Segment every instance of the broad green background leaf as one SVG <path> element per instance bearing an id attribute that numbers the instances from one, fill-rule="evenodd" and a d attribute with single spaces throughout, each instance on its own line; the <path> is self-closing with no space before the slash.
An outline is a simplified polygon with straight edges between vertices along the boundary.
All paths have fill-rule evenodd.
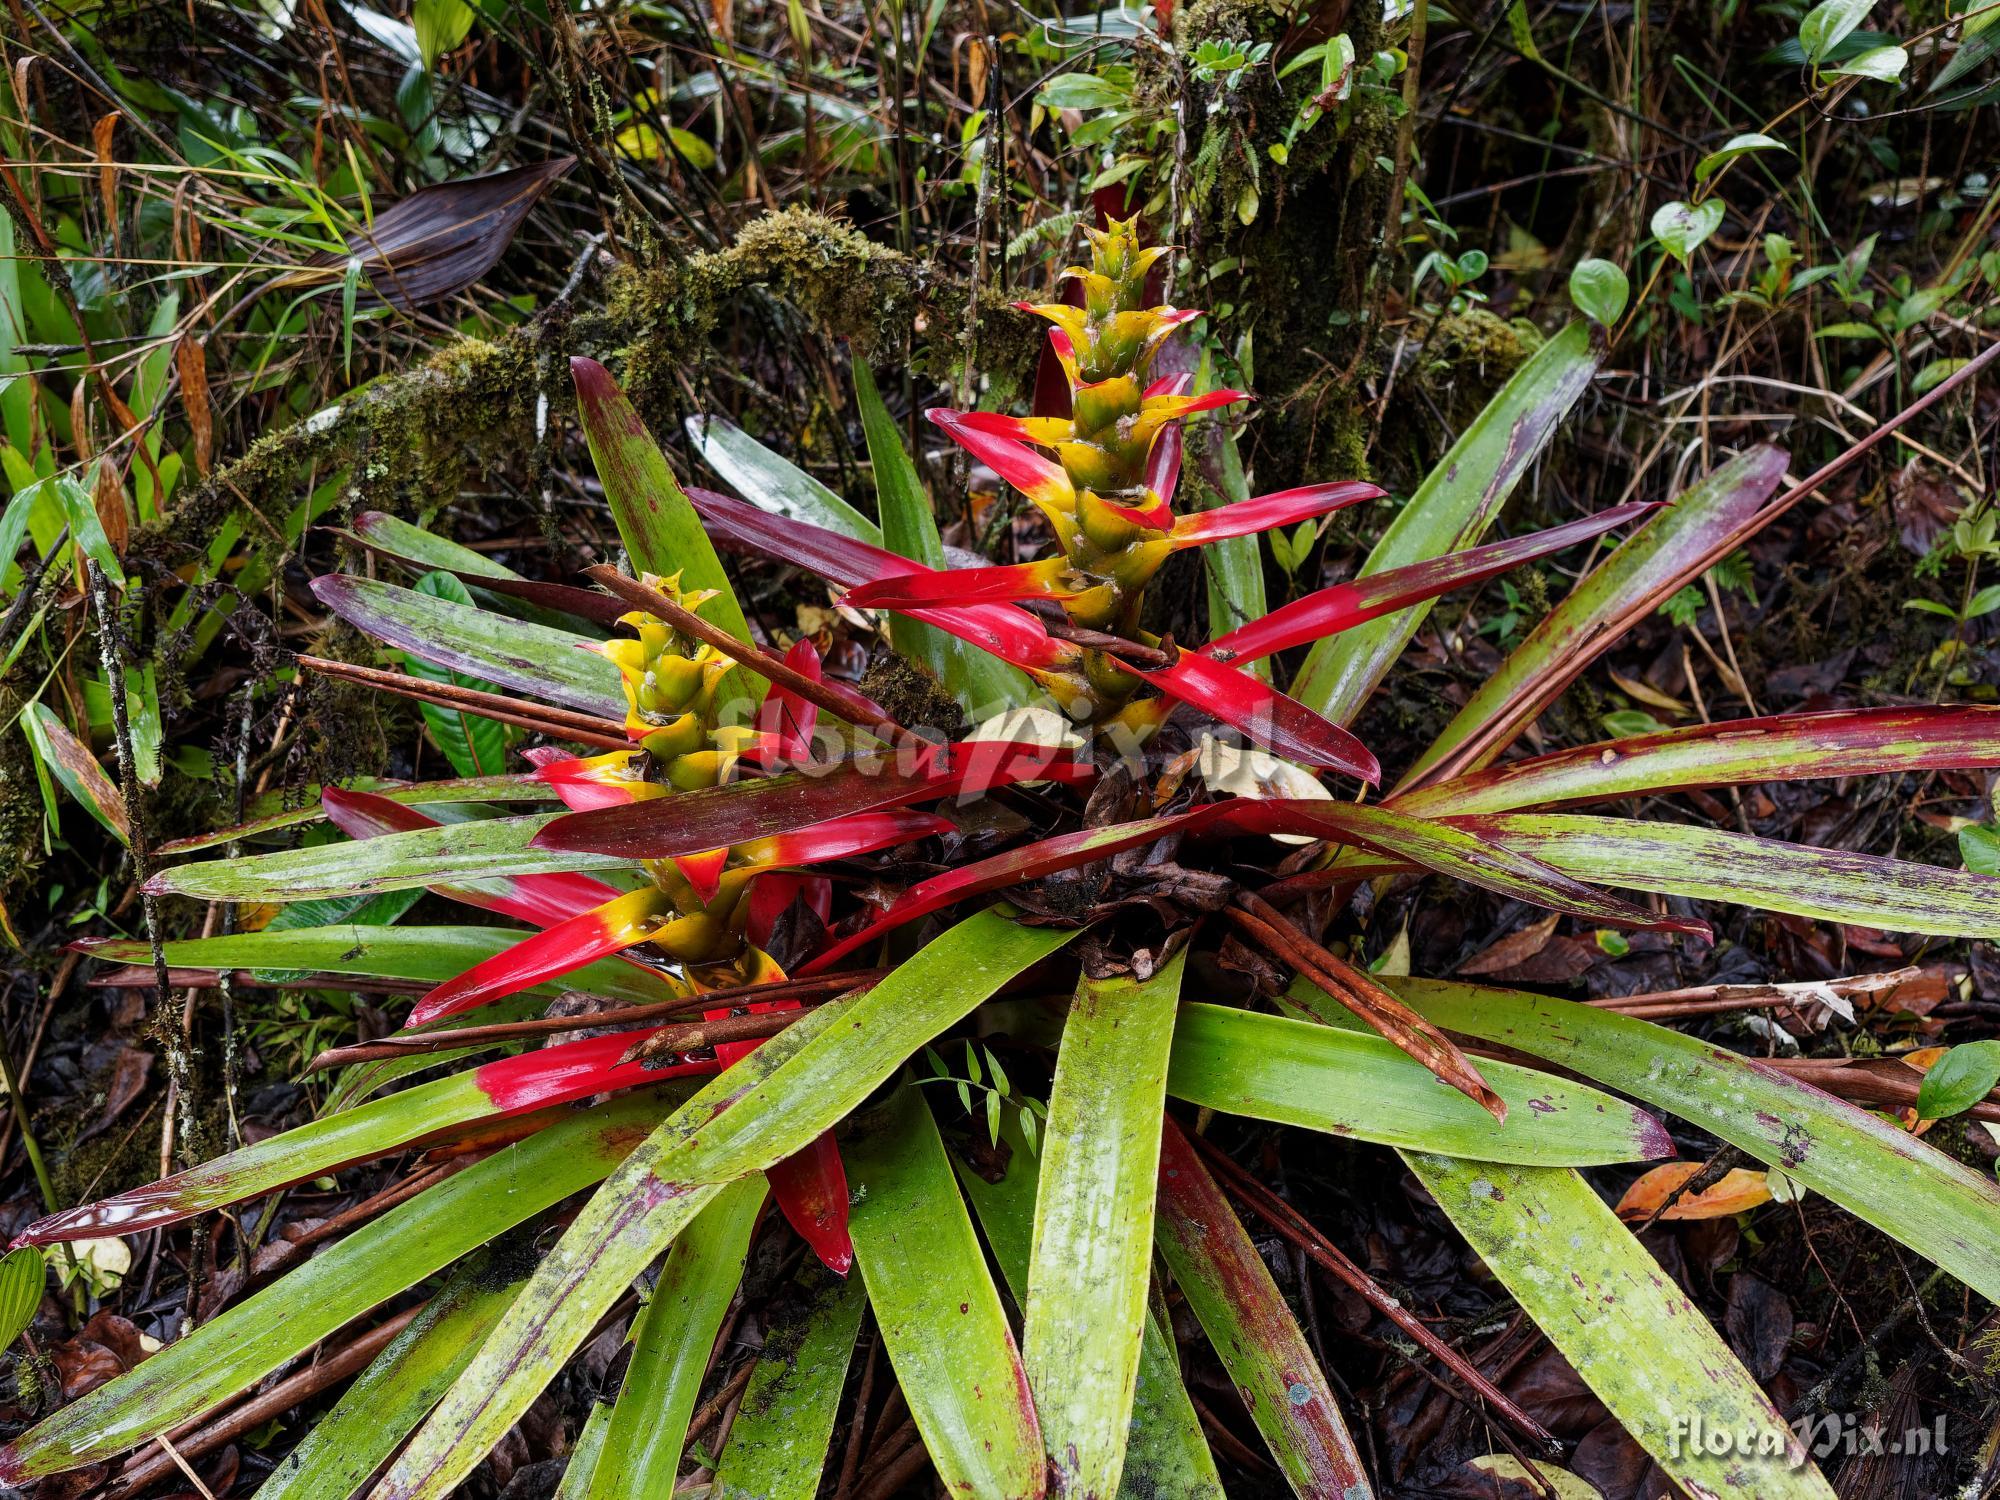
<path id="1" fill-rule="evenodd" d="M 1662 205 L 1653 215 L 1650 226 L 1653 234 L 1665 250 L 1676 260 L 1686 265 L 1696 250 L 1712 236 L 1722 223 L 1727 208 L 1721 198 L 1711 197 L 1697 204 L 1676 200 Z"/>
<path id="2" fill-rule="evenodd" d="M 854 1197 L 850 1223 L 857 1272 L 862 1275 L 884 1347 L 940 1478 L 953 1493 L 997 1497 L 1040 1496 L 1045 1486 L 1042 1441 L 1015 1343 L 930 1111 L 907 1082 L 879 1109 L 863 1119 L 841 1148 Z"/>
<path id="3" fill-rule="evenodd" d="M 47 705 L 37 700 L 29 704 L 19 719 L 39 763 L 64 790 L 122 843 L 130 845 L 130 822 L 123 796 L 97 760 Z"/>
<path id="4" fill-rule="evenodd" d="M 825 1467 L 833 1428 L 866 1301 L 861 1276 L 837 1277 L 810 1256 L 792 1281 L 790 1299 L 780 1304 L 765 1330 L 765 1343 L 744 1393 L 716 1471 L 714 1500 L 815 1500 Z"/>
<path id="5" fill-rule="evenodd" d="M 499 775 L 506 769 L 506 732 L 500 724 L 491 719 L 422 702 L 418 707 L 431 737 L 461 778 Z M 404 652 L 405 670 L 412 676 L 488 692 L 500 691 L 493 683 L 438 667 L 412 653 Z M 433 571 L 416 581 L 415 591 L 470 608 L 475 604 L 465 585 L 451 572 Z"/>
<path id="6" fill-rule="evenodd" d="M 33 1246 L 23 1246 L 7 1253 L 0 1261 L 0 1351 L 9 1348 L 32 1323 L 39 1309 L 46 1283 L 46 1267 L 42 1250 Z"/>
<path id="7" fill-rule="evenodd" d="M 857 356 L 853 361 L 853 377 L 876 484 L 884 547 L 936 570 L 948 566 L 929 498 L 894 420 L 882 402 L 867 363 Z M 893 614 L 889 624 L 892 643 L 900 653 L 927 666 L 975 721 L 1028 701 L 1035 695 L 1022 674 L 978 647 L 905 615 Z"/>
<path id="8" fill-rule="evenodd" d="M 686 429 L 705 462 L 739 494 L 763 510 L 825 528 L 878 547 L 885 545 L 881 528 L 813 476 L 793 464 L 723 417 L 698 415 L 687 418 Z"/>
<path id="9" fill-rule="evenodd" d="M 1798 39 L 1806 62 L 1815 68 L 1827 60 L 1835 47 L 1864 21 L 1872 8 L 1873 0 L 1822 0 L 1805 15 L 1799 26 Z"/>
<path id="10" fill-rule="evenodd" d="M 1596 257 L 1580 261 L 1570 273 L 1568 288 L 1573 305 L 1599 325 L 1609 327 L 1621 317 L 1629 301 L 1629 281 L 1623 269 L 1613 262 Z"/>
<path id="11" fill-rule="evenodd" d="M 1624 1427 L 1668 1474 L 1692 1493 L 1774 1500 L 1833 1500 L 1833 1494 L 1764 1392 L 1695 1305 L 1574 1170 L 1559 1168 L 1504 1167 L 1407 1152 L 1403 1158 L 1490 1268 Z M 1716 1456 L 1686 1440 L 1684 1428 L 1698 1418 L 1705 1428 L 1734 1435 L 1746 1445 Z"/>
<path id="12" fill-rule="evenodd" d="M 631 1337 L 633 1351 L 586 1495 L 592 1500 L 623 1500 L 630 1495 L 672 1494 L 691 1415 L 723 1320 L 740 1283 L 753 1230 L 767 1190 L 762 1174 L 753 1174 L 723 1188 L 675 1240 L 652 1296 L 636 1321 Z"/>
<path id="13" fill-rule="evenodd" d="M 1064 1026 L 1043 1139 L 1032 1256 L 1024 1313 L 1023 1360 L 1034 1395 L 1055 1489 L 1064 1494 L 1112 1495 L 1122 1471 L 1147 1309 L 1161 1120 L 1184 954 L 1179 953 L 1148 981 L 1082 979 Z"/>
<path id="14" fill-rule="evenodd" d="M 1476 543 L 1494 520 L 1508 496 L 1595 374 L 1600 356 L 1591 325 L 1578 320 L 1536 350 L 1461 435 L 1398 514 L 1361 569 L 1363 577 L 1440 556 Z M 1292 688 L 1292 696 L 1336 723 L 1350 723 L 1402 652 L 1432 606 L 1425 604 L 1392 614 L 1321 641 L 1313 647 Z"/>

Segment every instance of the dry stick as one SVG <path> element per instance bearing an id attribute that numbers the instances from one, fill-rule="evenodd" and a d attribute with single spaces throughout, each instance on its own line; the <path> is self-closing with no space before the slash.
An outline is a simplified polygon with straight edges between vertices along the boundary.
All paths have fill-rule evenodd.
<path id="1" fill-rule="evenodd" d="M 528 1039 L 575 1030 L 610 1027 L 667 1018 L 692 1009 L 712 1009 L 869 988 L 889 971 L 871 970 L 718 989 L 655 1004 L 620 1008 L 588 1015 L 543 1018 L 397 1036 L 322 1052 L 308 1067 L 308 1073 L 357 1062 Z M 718 1032 L 724 1021 L 703 1022 L 712 1041 L 733 1039 Z"/>
<path id="2" fill-rule="evenodd" d="M 130 852 L 138 879 L 142 914 L 150 948 L 156 995 L 156 1016 L 168 1054 L 170 1097 L 178 1103 L 180 1151 L 191 1158 L 196 1146 L 197 1109 L 193 1081 L 190 1016 L 184 1011 L 174 1025 L 168 970 L 165 957 L 158 898 L 144 890 L 151 873 L 150 851 L 130 725 L 124 668 L 115 637 L 109 586 L 99 563 L 86 558 L 86 576 L 99 635 L 100 658 L 110 702 L 115 744 L 130 839 Z M 206 1222 L 198 1219 L 193 1227 L 188 1266 L 186 1313 L 189 1328 L 196 1322 L 208 1236 Z M 174 1131 L 175 1114 L 168 1112 L 164 1129 Z"/>
<path id="3" fill-rule="evenodd" d="M 399 673 L 306 655 L 295 658 L 300 668 L 324 676 L 351 681 L 440 707 L 456 708 L 499 722 L 606 749 L 631 749 L 631 739 L 615 720 L 525 702 L 502 695 L 445 683 L 437 683 Z"/>
<path id="4" fill-rule="evenodd" d="M 420 1306 L 396 1315 L 328 1358 L 284 1380 L 257 1397 L 204 1426 L 180 1429 L 171 1439 L 183 1458 L 199 1458 L 305 1401 L 361 1370 L 424 1309 Z M 134 1495 L 176 1470 L 175 1460 L 163 1451 L 139 1460 L 123 1471 L 105 1493 L 117 1497 Z"/>
<path id="5" fill-rule="evenodd" d="M 663 1027 L 636 1041 L 642 1041 L 649 1055 L 688 1051 L 736 1041 L 767 1039 L 803 1017 L 803 1009 L 739 1016 Z M 315 1072 L 349 1064 L 428 1053 L 459 1046 L 485 1045 L 519 1039 L 523 1033 L 519 1027 L 533 1022 L 468 1029 L 478 1034 L 468 1043 L 466 1032 L 423 1034 L 331 1049 L 315 1058 L 306 1071 Z M 614 1012 L 587 1018 L 560 1018 L 572 1028 L 622 1024 L 629 1018 Z"/>
<path id="6" fill-rule="evenodd" d="M 1555 1437 L 1504 1394 L 1490 1380 L 1377 1283 L 1292 1206 L 1246 1172 L 1220 1148 L 1196 1132 L 1188 1136 L 1230 1192 L 1302 1250 L 1311 1260 L 1356 1292 L 1398 1326 L 1529 1438 L 1553 1452 L 1558 1448 Z"/>
<path id="7" fill-rule="evenodd" d="M 1253 893 L 1238 893 L 1239 907 L 1225 909 L 1225 915 L 1280 960 L 1292 966 L 1408 1055 L 1504 1123 L 1506 1104 L 1489 1085 L 1464 1053 L 1441 1029 L 1300 932 L 1278 910 Z"/>
<path id="8" fill-rule="evenodd" d="M 629 603 L 655 616 L 800 698 L 894 746 L 898 751 L 929 759 L 939 748 L 898 722 L 879 705 L 857 691 L 806 676 L 774 656 L 707 621 L 658 590 L 625 575 L 610 565 L 595 565 L 586 571 L 590 578 Z"/>

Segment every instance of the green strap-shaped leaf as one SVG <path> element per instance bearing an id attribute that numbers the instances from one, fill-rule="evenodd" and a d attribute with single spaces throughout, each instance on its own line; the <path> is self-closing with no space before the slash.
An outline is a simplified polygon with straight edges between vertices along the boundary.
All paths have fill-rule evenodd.
<path id="1" fill-rule="evenodd" d="M 331 1246 L 275 1283 L 225 1311 L 133 1369 L 54 1414 L 0 1452 L 0 1483 L 14 1484 L 113 1456 L 210 1411 L 376 1305 L 425 1279 L 484 1242 L 602 1178 L 643 1139 L 665 1106 L 657 1096 L 634 1095 L 579 1113 L 458 1172 Z"/>
<path id="2" fill-rule="evenodd" d="M 745 1391 L 718 1465 L 712 1493 L 715 1500 L 815 1500 L 823 1476 L 834 1423 L 866 1300 L 860 1276 L 838 1277 L 809 1257 L 793 1281 L 791 1297 L 777 1309 L 766 1328 L 764 1346 Z"/>
<path id="3" fill-rule="evenodd" d="M 1642 1110 L 1597 1091 L 1528 1069 L 1481 1059 L 1481 1074 L 1510 1106 L 1504 1125 L 1383 1038 L 1367 1033 L 1211 1005 L 1182 1005 L 1174 1038 L 1167 1092 L 1216 1110 L 1387 1144 L 1524 1163 L 1586 1165 L 1649 1159 L 1673 1154 L 1672 1143 L 1658 1122 Z"/>
<path id="4" fill-rule="evenodd" d="M 1361 569 L 1363 577 L 1440 556 L 1477 543 L 1510 493 L 1593 377 L 1601 357 L 1593 327 L 1581 319 L 1550 339 L 1525 362 L 1464 431 L 1396 517 Z M 1336 723 L 1350 723 L 1404 649 L 1432 606 L 1422 603 L 1317 642 L 1293 685 L 1291 695 Z"/>
<path id="5" fill-rule="evenodd" d="M 617 668 L 594 647 L 599 643 L 586 637 L 374 580 L 331 574 L 313 581 L 314 595 L 342 619 L 369 636 L 440 667 L 575 710 L 622 721 L 627 708 Z"/>
<path id="6" fill-rule="evenodd" d="M 945 569 L 946 560 L 930 501 L 896 424 L 883 403 L 866 362 L 858 356 L 853 360 L 853 378 L 876 484 L 884 547 L 933 569 Z M 1028 701 L 1035 695 L 1023 674 L 978 647 L 904 614 L 890 617 L 891 640 L 898 652 L 928 667 L 968 713 L 979 719 Z"/>
<path id="7" fill-rule="evenodd" d="M 532 1278 L 526 1291 L 380 1485 L 373 1500 L 442 1500 L 520 1417 L 624 1287 L 669 1244 L 721 1185 L 774 1164 L 841 1120 L 930 1038 L 965 1015 L 1014 975 L 1060 948 L 1074 933 L 1022 927 L 990 908 L 942 934 L 869 992 L 820 1007 L 734 1064 L 653 1132 L 582 1210 Z"/>
<path id="8" fill-rule="evenodd" d="M 1878 1116 L 1734 1053 L 1653 1023 L 1550 997 L 1431 980 L 1384 979 L 1395 992 L 1442 1027 L 1544 1058 L 1678 1115 L 1811 1188 L 1943 1267 L 1990 1300 L 2000 1300 L 2000 1185 Z M 1295 985 L 1290 995 L 1303 1005 L 1326 1004 L 1310 987 Z"/>
<path id="9" fill-rule="evenodd" d="M 1448 757 L 1457 772 L 1490 764 L 1604 650 L 1704 567 L 1718 545 L 1751 534 L 1753 522 L 1785 472 L 1786 454 L 1775 447 L 1759 446 L 1726 463 L 1651 517 L 1544 617 L 1496 671 L 1479 684 L 1463 708 L 1403 777 L 1407 785 Z"/>
<path id="10" fill-rule="evenodd" d="M 1706 827 L 1570 814 L 1496 814 L 1451 821 L 1582 880 L 1835 921 L 1945 937 L 1991 938 L 2000 928 L 2000 878 L 1876 856 L 1799 845 Z"/>
<path id="11" fill-rule="evenodd" d="M 441 984 L 533 934 L 523 928 L 451 926 L 388 927 L 345 923 L 174 941 L 162 945 L 167 964 L 175 968 L 325 973 Z M 577 989 L 640 1004 L 653 1004 L 677 998 L 682 993 L 661 976 L 638 965 L 611 958 L 568 972 L 542 989 L 545 994 Z M 143 940 L 115 939 L 94 943 L 88 950 L 92 957 L 131 964 L 151 964 L 151 947 Z"/>
<path id="12" fill-rule="evenodd" d="M 585 1500 L 601 1455 L 613 1408 L 610 1402 L 599 1401 L 594 1403 L 574 1446 L 553 1500 Z"/>
<path id="13" fill-rule="evenodd" d="M 257 1500 L 348 1500 L 426 1415 L 461 1370 L 520 1288 L 520 1281 L 499 1276 L 489 1257 L 477 1256 L 465 1262 L 411 1324 L 401 1331 L 281 1462 L 257 1491 Z"/>
<path id="14" fill-rule="evenodd" d="M 683 591 L 714 591 L 715 596 L 697 611 L 745 642 L 753 639 L 725 569 L 696 512 L 634 407 L 601 364 L 581 358 L 572 361 L 580 418 L 622 542 L 635 570 L 665 578 L 678 574 Z"/>
<path id="15" fill-rule="evenodd" d="M 390 554 L 424 570 L 435 569 L 456 573 L 470 573 L 492 578 L 518 579 L 523 576 L 484 554 L 381 511 L 370 511 L 356 517 L 353 530 L 372 548 Z"/>
<path id="16" fill-rule="evenodd" d="M 881 528 L 809 473 L 797 467 L 724 417 L 696 415 L 686 419 L 686 431 L 706 463 L 743 497 L 763 510 L 827 529 L 880 548 L 884 543 Z"/>
<path id="17" fill-rule="evenodd" d="M 1677 1284 L 1574 1170 L 1470 1163 L 1421 1153 L 1405 1153 L 1404 1159 L 1489 1267 L 1623 1426 L 1673 1479 L 1693 1495 L 1746 1500 L 1833 1500 L 1833 1492 L 1755 1380 Z M 1731 1442 L 1719 1455 L 1693 1440 L 1697 1426 L 1708 1434 L 1727 1433 Z"/>
<path id="18" fill-rule="evenodd" d="M 155 893 L 188 895 L 207 900 L 281 902 L 380 892 L 477 878 L 636 867 L 637 861 L 610 856 L 529 847 L 534 836 L 562 812 L 443 825 L 365 839 L 179 866 L 156 874 L 147 888 Z"/>
<path id="19" fill-rule="evenodd" d="M 0 1259 L 0 1351 L 9 1348 L 32 1323 L 39 1309 L 46 1283 L 46 1266 L 42 1250 L 33 1246 L 21 1246 Z"/>
<path id="20" fill-rule="evenodd" d="M 855 1255 L 891 1364 L 939 1476 L 950 1492 L 994 1500 L 1027 1500 L 1044 1494 L 1046 1478 L 1042 1441 L 1015 1342 L 930 1112 L 914 1087 L 905 1083 L 881 1109 L 867 1116 L 841 1150 L 854 1196 L 850 1225 Z"/>
<path id="21" fill-rule="evenodd" d="M 1238 1391 L 1291 1489 L 1303 1500 L 1370 1500 L 1373 1492 L 1324 1373 L 1264 1263 L 1222 1192 L 1177 1126 L 1169 1118 L 1162 1141 L 1156 1235 L 1160 1252 Z"/>
<path id="22" fill-rule="evenodd" d="M 28 704 L 19 721 L 40 765 L 120 843 L 129 845 L 131 838 L 130 820 L 124 797 L 95 757 L 48 706 L 38 700 Z"/>
<path id="23" fill-rule="evenodd" d="M 1126 1500 L 1223 1500 L 1222 1482 L 1181 1376 L 1178 1351 L 1151 1308 L 1146 1314 L 1119 1495 Z M 1003 1119 L 1001 1139 L 1011 1151 L 1006 1172 L 998 1181 L 991 1181 L 956 1156 L 953 1163 L 1002 1274 L 1017 1300 L 1025 1297 L 1037 1206 L 1040 1163 L 1011 1115 Z"/>
<path id="24" fill-rule="evenodd" d="M 546 803 L 560 800 L 553 786 L 522 774 L 505 774 L 497 776 L 434 781 L 414 785 L 388 778 L 356 777 L 345 784 L 344 790 L 372 793 L 402 804 L 423 806 L 460 803 L 513 802 Z M 290 827 L 324 821 L 326 816 L 318 785 L 314 784 L 258 800 L 248 822 L 162 843 L 155 853 L 170 856 L 261 836 Z"/>
<path id="25" fill-rule="evenodd" d="M 1024 1317 L 1023 1355 L 1056 1488 L 1064 1495 L 1115 1494 L 1124 1460 L 1147 1308 L 1161 1117 L 1185 954 L 1178 954 L 1148 981 L 1082 979 L 1068 1014 L 1049 1101 Z"/>
<path id="26" fill-rule="evenodd" d="M 740 1283 L 752 1233 L 767 1190 L 762 1175 L 753 1174 L 723 1188 L 674 1242 L 654 1291 L 632 1333 L 633 1352 L 586 1496 L 593 1500 L 672 1495 L 690 1418 L 724 1317 Z"/>

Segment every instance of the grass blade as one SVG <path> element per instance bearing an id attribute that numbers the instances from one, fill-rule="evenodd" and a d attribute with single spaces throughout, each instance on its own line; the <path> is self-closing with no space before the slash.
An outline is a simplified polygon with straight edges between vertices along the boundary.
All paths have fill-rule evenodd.
<path id="1" fill-rule="evenodd" d="M 745 1391 L 715 1475 L 714 1500 L 814 1500 L 819 1491 L 838 1407 L 866 1301 L 860 1277 L 836 1277 L 817 1262 L 807 1262 L 793 1281 L 792 1294 L 766 1329 L 764 1347 Z"/>
<path id="2" fill-rule="evenodd" d="M 1066 1021 L 1049 1102 L 1024 1316 L 1023 1355 L 1056 1488 L 1061 1494 L 1112 1495 L 1122 1470 L 1146 1315 L 1161 1115 L 1185 954 L 1178 954 L 1149 980 L 1081 980 Z"/>
<path id="3" fill-rule="evenodd" d="M 1990 1300 L 2000 1299 L 2000 1186 L 1880 1117 L 1734 1053 L 1653 1023 L 1550 997 L 1432 980 L 1386 979 L 1407 1002 L 1452 1031 L 1519 1049 L 1667 1110 L 1785 1173 L 1941 1266 Z M 1312 998 L 1296 985 L 1291 996 L 1310 1002 Z"/>
<path id="4" fill-rule="evenodd" d="M 1238 1391 L 1291 1489 L 1303 1500 L 1368 1500 L 1374 1494 L 1326 1379 L 1282 1295 L 1233 1210 L 1176 1124 L 1168 1119 L 1162 1141 L 1156 1237 L 1160 1252 Z"/>
<path id="5" fill-rule="evenodd" d="M 1833 1492 L 1808 1460 L 1798 1439 L 1729 1347 L 1677 1285 L 1574 1170 L 1555 1168 L 1505 1167 L 1408 1152 L 1405 1160 L 1484 1261 L 1624 1427 L 1671 1477 L 1693 1495 L 1768 1500 L 1833 1500 Z M 1719 1456 L 1688 1440 L 1689 1429 L 1697 1420 L 1708 1433 L 1725 1432 L 1736 1440 Z"/>
<path id="6" fill-rule="evenodd" d="M 586 1495 L 592 1500 L 621 1500 L 625 1497 L 672 1494 L 690 1419 L 724 1317 L 741 1281 L 753 1229 L 767 1192 L 764 1178 L 754 1174 L 722 1188 L 673 1244 L 652 1296 L 638 1318 L 631 1336 L 633 1351 Z"/>
<path id="7" fill-rule="evenodd" d="M 1520 477 L 1544 447 L 1560 421 L 1589 384 L 1602 358 L 1590 325 L 1579 320 L 1549 340 L 1524 363 L 1465 430 L 1400 511 L 1363 566 L 1362 576 L 1428 560 L 1475 543 L 1495 518 Z M 1293 684 L 1293 696 L 1332 720 L 1350 723 L 1401 653 L 1430 610 L 1425 603 L 1317 643 Z"/>
<path id="8" fill-rule="evenodd" d="M 1505 1125 L 1464 1095 L 1444 1085 L 1395 1045 L 1369 1033 L 1204 1004 L 1182 1005 L 1174 1039 L 1166 1092 L 1204 1107 L 1380 1143 L 1510 1162 L 1583 1166 L 1672 1156 L 1672 1141 L 1651 1115 L 1593 1089 L 1505 1063 L 1480 1060 L 1486 1081 L 1510 1106 Z"/>
<path id="9" fill-rule="evenodd" d="M 954 1494 L 1022 1500 L 1045 1493 L 1046 1472 L 1040 1431 L 1015 1343 L 932 1117 L 915 1088 L 906 1084 L 843 1145 L 845 1159 L 857 1196 L 849 1222 L 857 1261 L 887 1352 L 920 1433 L 944 1484 Z"/>

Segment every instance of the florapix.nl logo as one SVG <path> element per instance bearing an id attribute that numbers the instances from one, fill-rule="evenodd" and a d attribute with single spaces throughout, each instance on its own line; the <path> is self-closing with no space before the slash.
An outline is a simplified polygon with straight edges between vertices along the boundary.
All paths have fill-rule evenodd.
<path id="1" fill-rule="evenodd" d="M 1810 1461 L 1873 1455 L 1919 1456 L 1947 1454 L 1945 1419 L 1941 1413 L 1932 1423 L 1896 1430 L 1870 1413 L 1826 1413 L 1816 1416 L 1801 1416 L 1788 1425 L 1750 1426 L 1711 1422 L 1698 1412 L 1676 1416 L 1667 1440 L 1672 1457 L 1703 1453 L 1716 1457 L 1737 1456 L 1776 1461 L 1796 1470 Z"/>

